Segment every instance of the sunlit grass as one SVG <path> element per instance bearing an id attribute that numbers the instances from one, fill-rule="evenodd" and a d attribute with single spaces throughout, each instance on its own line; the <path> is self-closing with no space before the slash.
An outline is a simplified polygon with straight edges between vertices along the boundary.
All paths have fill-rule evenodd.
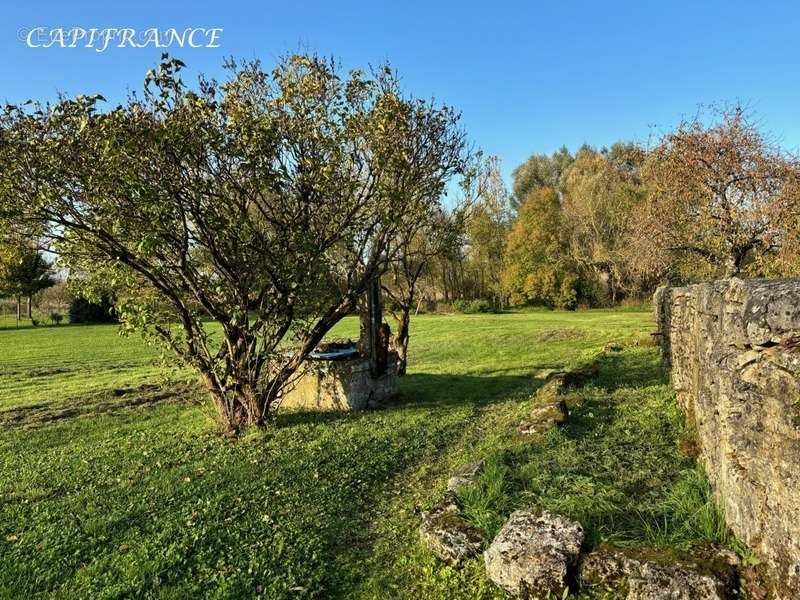
<path id="1" fill-rule="evenodd" d="M 529 406 L 531 393 L 546 373 L 579 364 L 610 342 L 638 339 L 652 330 L 649 313 L 596 311 L 568 313 L 538 311 L 495 315 L 421 316 L 412 323 L 410 374 L 402 381 L 400 402 L 390 409 L 354 414 L 289 413 L 279 417 L 275 427 L 232 442 L 217 436 L 205 401 L 190 372 L 161 364 L 158 352 L 135 338 L 119 338 L 117 326 L 70 326 L 0 330 L 0 521 L 0 597 L 317 598 L 340 597 L 491 598 L 499 593 L 486 579 L 479 558 L 456 571 L 436 562 L 417 543 L 415 510 L 436 500 L 451 470 L 470 459 L 486 457 L 489 465 L 478 487 L 461 493 L 469 518 L 488 533 L 498 529 L 510 509 L 534 502 L 584 518 L 594 540 L 681 546 L 693 538 L 718 538 L 720 526 L 711 508 L 703 513 L 708 484 L 690 461 L 673 451 L 681 420 L 651 348 L 628 351 L 606 366 L 567 428 L 535 440 L 521 440 L 514 428 Z M 332 336 L 356 337 L 358 322 L 350 317 L 336 328 Z M 624 468 L 632 471 L 623 477 L 611 477 Z"/>

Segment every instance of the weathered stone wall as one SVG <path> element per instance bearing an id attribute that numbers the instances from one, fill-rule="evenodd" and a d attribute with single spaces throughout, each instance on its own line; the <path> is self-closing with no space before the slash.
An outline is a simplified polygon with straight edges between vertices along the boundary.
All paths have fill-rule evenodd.
<path id="1" fill-rule="evenodd" d="M 731 279 L 678 288 L 660 288 L 653 299 L 661 335 L 664 364 L 670 369 L 672 383 L 690 426 L 696 428 L 701 453 L 711 481 L 734 533 L 763 559 L 772 575 L 777 599 L 800 598 L 800 280 L 747 280 Z"/>
<path id="2" fill-rule="evenodd" d="M 396 395 L 398 391 L 397 368 L 397 353 L 389 353 L 386 373 L 377 377 L 372 377 L 369 359 L 361 357 L 342 360 L 306 360 L 298 371 L 294 382 L 281 401 L 281 406 L 299 408 L 310 410 L 361 410 L 378 406 Z"/>

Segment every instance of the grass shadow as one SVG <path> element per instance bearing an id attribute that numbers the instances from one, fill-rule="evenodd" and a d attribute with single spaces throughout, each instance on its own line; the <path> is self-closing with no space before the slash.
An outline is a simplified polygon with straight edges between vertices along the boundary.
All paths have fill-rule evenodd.
<path id="1" fill-rule="evenodd" d="M 644 544 L 672 547 L 685 547 L 694 540 L 724 541 L 724 529 L 706 480 L 693 460 L 679 452 L 676 441 L 683 430 L 683 420 L 668 386 L 655 351 L 635 349 L 608 356 L 601 361 L 599 374 L 588 387 L 575 393 L 576 401 L 565 426 L 519 442 L 514 446 L 497 449 L 487 462 L 493 463 L 476 487 L 464 494 L 467 513 L 475 514 L 478 524 L 491 536 L 507 514 L 516 509 L 537 506 L 577 519 L 586 527 L 589 546 L 605 542 L 623 545 Z"/>
<path id="2" fill-rule="evenodd" d="M 199 386 L 187 383 L 173 384 L 169 386 L 155 384 L 151 384 L 122 388 L 114 388 L 79 397 L 63 402 L 41 402 L 0 411 L 0 426 L 8 428 L 35 429 L 55 424 L 59 422 L 80 417 L 95 418 L 101 416 L 110 416 L 126 414 L 132 410 L 143 409 L 166 403 L 197 403 L 202 392 Z"/>
<path id="3" fill-rule="evenodd" d="M 610 393 L 622 388 L 643 388 L 655 385 L 663 385 L 668 383 L 668 376 L 661 365 L 658 353 L 653 349 L 639 349 L 605 354 L 598 362 L 599 371 L 592 383 L 595 387 L 602 389 Z"/>
<path id="4" fill-rule="evenodd" d="M 275 421 L 281 428 L 308 424 L 323 424 L 345 419 L 357 419 L 375 412 L 440 409 L 445 410 L 467 406 L 480 406 L 497 402 L 519 401 L 520 394 L 531 395 L 544 381 L 536 378 L 532 375 L 506 375 L 470 376 L 450 374 L 434 374 L 418 373 L 405 375 L 400 381 L 398 395 L 381 406 L 362 411 L 289 409 L 279 412 Z M 548 366 L 537 367 L 534 372 L 552 367 Z"/>

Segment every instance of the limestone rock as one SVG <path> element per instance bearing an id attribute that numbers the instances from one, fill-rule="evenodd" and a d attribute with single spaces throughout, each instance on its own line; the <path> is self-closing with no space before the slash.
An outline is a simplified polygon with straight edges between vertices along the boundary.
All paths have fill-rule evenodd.
<path id="1" fill-rule="evenodd" d="M 442 500 L 429 510 L 422 513 L 422 520 L 419 531 L 421 541 L 442 560 L 454 565 L 467 558 L 477 555 L 481 550 L 484 540 L 479 531 L 464 519 L 455 498 L 451 493 L 447 493 Z"/>
<path id="2" fill-rule="evenodd" d="M 725 582 L 715 574 L 689 561 L 682 561 L 674 557 L 660 556 L 653 550 L 643 550 L 635 551 L 601 547 L 584 558 L 581 564 L 581 581 L 584 586 L 600 586 L 627 592 L 627 600 L 723 600 L 727 599 L 726 586 L 731 585 L 731 581 Z"/>
<path id="3" fill-rule="evenodd" d="M 712 576 L 700 574 L 694 571 L 678 567 L 666 567 L 647 562 L 642 565 L 639 577 L 628 579 L 628 593 L 627 600 L 725 600 L 724 588 L 721 582 Z"/>
<path id="4" fill-rule="evenodd" d="M 447 489 L 450 491 L 455 491 L 459 488 L 472 485 L 476 482 L 484 467 L 486 461 L 480 460 L 465 465 L 458 469 L 454 475 L 448 480 Z"/>
<path id="5" fill-rule="evenodd" d="M 664 366 L 670 369 L 670 377 L 679 404 L 697 435 L 699 449 L 714 491 L 720 499 L 728 523 L 735 535 L 761 558 L 774 583 L 776 599 L 800 598 L 800 489 L 800 350 L 800 280 L 726 280 L 675 288 L 659 288 L 654 298 Z"/>
<path id="6" fill-rule="evenodd" d="M 587 555 L 581 562 L 580 569 L 582 582 L 586 585 L 592 585 L 615 586 L 625 581 L 628 577 L 635 576 L 639 571 L 642 561 L 621 550 L 601 546 L 600 548 Z"/>
<path id="7" fill-rule="evenodd" d="M 567 585 L 568 574 L 576 562 L 586 534 L 579 523 L 560 515 L 538 510 L 514 511 L 484 554 L 487 572 L 490 579 L 501 588 L 513 595 L 528 598 L 544 598 L 549 592 L 560 596 Z"/>
<path id="8" fill-rule="evenodd" d="M 563 424 L 568 419 L 568 408 L 565 400 L 557 398 L 549 402 L 536 405 L 532 408 L 528 419 L 519 425 L 519 431 L 524 434 L 530 434 L 543 432 L 555 426 Z"/>

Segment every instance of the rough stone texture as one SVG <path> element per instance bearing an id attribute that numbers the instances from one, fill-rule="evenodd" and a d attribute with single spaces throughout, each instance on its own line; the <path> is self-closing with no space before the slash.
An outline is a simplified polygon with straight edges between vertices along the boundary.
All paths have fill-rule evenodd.
<path id="1" fill-rule="evenodd" d="M 530 434 L 543 432 L 555 426 L 563 424 L 568 419 L 568 408 L 564 399 L 556 398 L 545 403 L 535 405 L 531 410 L 528 419 L 519 426 L 519 431 L 524 434 Z"/>
<path id="2" fill-rule="evenodd" d="M 579 523 L 562 516 L 539 510 L 514 511 L 484 554 L 487 574 L 494 583 L 513 595 L 525 598 L 544 598 L 550 592 L 560 597 L 568 583 L 568 573 L 576 563 L 585 535 L 583 528 Z"/>
<path id="3" fill-rule="evenodd" d="M 429 510 L 422 513 L 422 520 L 419 531 L 421 541 L 442 560 L 454 565 L 465 559 L 476 555 L 480 552 L 484 541 L 480 532 L 464 519 L 455 498 L 451 493 L 447 493 L 442 500 Z"/>
<path id="4" fill-rule="evenodd" d="M 712 577 L 691 571 L 678 568 L 667 568 L 658 566 L 651 563 L 645 563 L 642 567 L 640 577 L 628 579 L 628 591 L 627 600 L 725 600 L 721 584 Z"/>
<path id="5" fill-rule="evenodd" d="M 535 402 L 528 417 L 519 425 L 518 430 L 523 434 L 532 434 L 544 432 L 555 426 L 564 424 L 568 420 L 569 411 L 565 396 L 566 390 L 583 386 L 598 373 L 597 363 L 593 362 L 567 372 L 559 372 L 551 373 L 542 387 L 537 390 L 535 397 Z"/>
<path id="6" fill-rule="evenodd" d="M 397 353 L 389 353 L 386 373 L 376 378 L 371 376 L 369 359 L 361 357 L 342 360 L 306 360 L 298 372 L 295 385 L 285 394 L 281 401 L 281 407 L 292 407 L 310 410 L 360 410 L 376 407 L 396 396 L 398 389 L 397 366 Z"/>
<path id="7" fill-rule="evenodd" d="M 650 549 L 625 550 L 602 546 L 584 558 L 581 564 L 581 580 L 584 586 L 599 586 L 604 589 L 610 588 L 627 593 L 627 600 L 724 600 L 729 597 L 727 590 L 736 585 L 735 571 L 721 560 L 710 560 L 703 568 L 691 561 L 684 561 Z M 720 578 L 714 570 L 724 573 Z"/>
<path id="8" fill-rule="evenodd" d="M 654 298 L 665 366 L 670 368 L 672 383 L 690 427 L 696 430 L 700 453 L 733 532 L 764 560 L 775 586 L 776 599 L 800 598 L 800 376 L 800 280 L 748 280 L 730 279 L 680 288 L 659 288 Z"/>
<path id="9" fill-rule="evenodd" d="M 454 492 L 459 488 L 470 486 L 475 483 L 483 470 L 485 463 L 482 459 L 475 462 L 467 464 L 458 469 L 454 475 L 448 480 L 447 489 Z"/>
<path id="10" fill-rule="evenodd" d="M 580 366 L 567 372 L 554 374 L 552 377 L 560 380 L 562 388 L 575 389 L 585 386 L 589 381 L 597 376 L 599 372 L 599 366 L 595 360 L 586 364 Z"/>

